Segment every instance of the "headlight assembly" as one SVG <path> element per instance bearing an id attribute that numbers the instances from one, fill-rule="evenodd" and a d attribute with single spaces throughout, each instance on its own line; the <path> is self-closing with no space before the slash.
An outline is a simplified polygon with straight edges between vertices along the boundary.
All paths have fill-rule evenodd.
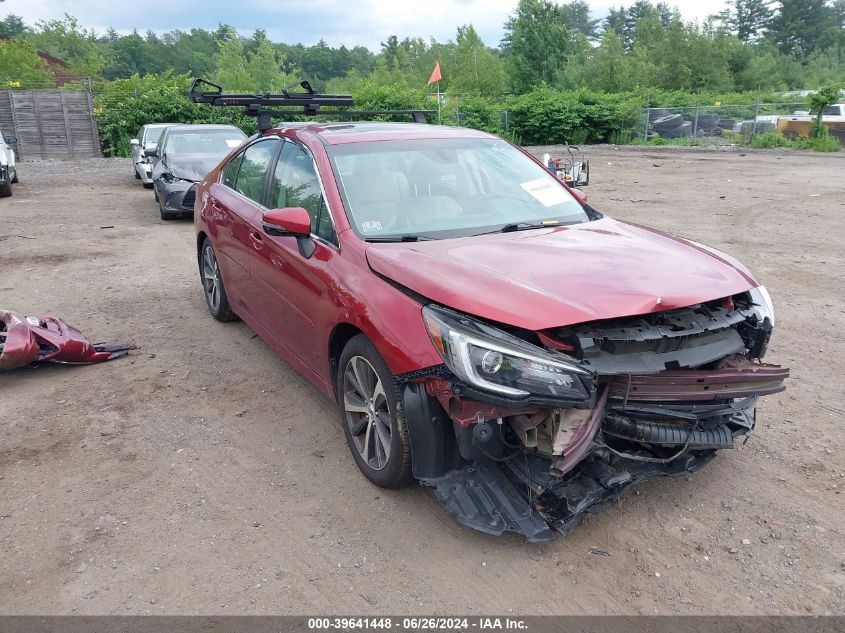
<path id="1" fill-rule="evenodd" d="M 592 373 L 573 360 L 568 360 L 475 319 L 436 305 L 428 305 L 423 308 L 423 318 L 432 342 L 451 371 L 472 387 L 512 398 L 535 396 L 551 399 L 586 401 L 591 398 Z"/>
<path id="2" fill-rule="evenodd" d="M 773 327 L 775 324 L 775 317 L 773 305 L 771 298 L 765 286 L 761 285 L 748 291 L 761 320 L 762 322 L 767 317 Z"/>
<path id="3" fill-rule="evenodd" d="M 161 175 L 161 179 L 168 184 L 173 184 L 181 182 L 187 183 L 192 181 L 174 176 L 171 172 L 163 172 Z"/>

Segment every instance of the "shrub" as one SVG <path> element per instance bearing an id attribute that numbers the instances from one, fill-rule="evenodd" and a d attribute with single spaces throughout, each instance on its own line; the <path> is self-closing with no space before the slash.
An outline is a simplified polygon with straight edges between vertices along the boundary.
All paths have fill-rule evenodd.
<path id="1" fill-rule="evenodd" d="M 542 87 L 531 92 L 514 98 L 509 105 L 513 129 L 524 144 L 539 144 L 605 142 L 614 134 L 629 132 L 634 128 L 639 117 L 640 102 L 626 94 L 609 94 L 582 90 L 575 92 L 557 92 Z"/>
<path id="2" fill-rule="evenodd" d="M 793 139 L 789 139 L 776 132 L 769 132 L 755 136 L 751 140 L 751 146 L 760 149 L 779 148 L 804 149 L 825 152 L 833 152 L 840 151 L 841 147 L 839 142 L 835 137 L 831 136 L 827 128 L 822 127 L 816 136 L 806 139 L 799 138 Z"/>

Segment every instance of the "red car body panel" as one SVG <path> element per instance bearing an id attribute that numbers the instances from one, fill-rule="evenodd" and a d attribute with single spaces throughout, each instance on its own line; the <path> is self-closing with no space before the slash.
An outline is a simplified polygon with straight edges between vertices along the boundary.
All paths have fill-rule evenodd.
<path id="1" fill-rule="evenodd" d="M 695 304 L 743 292 L 759 285 L 748 271 L 710 252 L 692 246 L 686 240 L 605 218 L 593 222 L 570 226 L 454 239 L 408 243 L 374 244 L 367 249 L 367 258 L 372 269 L 433 301 L 476 316 L 530 330 L 539 330 L 596 320 L 636 315 Z"/>
<path id="2" fill-rule="evenodd" d="M 429 242 L 378 244 L 365 242 L 351 230 L 325 147 L 350 142 L 490 136 L 475 130 L 392 124 L 390 133 L 379 127 L 314 124 L 268 130 L 261 138 L 278 136 L 296 140 L 313 155 L 331 211 L 339 246 L 334 247 L 317 240 L 314 256 L 305 259 L 298 251 L 296 237 L 271 237 L 261 230 L 262 207 L 219 183 L 221 170 L 236 153 L 231 154 L 198 185 L 196 222 L 199 239 L 209 236 L 216 251 L 231 308 L 278 353 L 330 397 L 335 398 L 329 345 L 336 329 L 348 324 L 364 333 L 375 344 L 394 376 L 442 364 L 422 321 L 420 304 L 401 287 L 447 306 L 494 321 L 535 330 L 592 320 L 637 314 L 688 305 L 741 292 L 758 284 L 748 271 L 728 257 L 685 240 L 607 218 L 581 225 Z"/>
<path id="3" fill-rule="evenodd" d="M 4 335 L 0 341 L 0 371 L 18 368 L 37 362 L 51 362 L 67 364 L 88 364 L 104 362 L 124 355 L 136 347 L 131 344 L 110 345 L 102 343 L 91 343 L 79 330 L 53 315 L 28 316 L 15 310 L 0 310 L 0 330 Z"/>

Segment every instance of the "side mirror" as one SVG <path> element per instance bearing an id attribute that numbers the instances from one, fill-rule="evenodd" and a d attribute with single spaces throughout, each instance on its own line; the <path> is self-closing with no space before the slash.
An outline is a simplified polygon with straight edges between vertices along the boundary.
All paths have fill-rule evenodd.
<path id="1" fill-rule="evenodd" d="M 297 243 L 300 254 L 306 258 L 310 258 L 316 249 L 314 241 L 310 239 L 311 229 L 311 219 L 308 211 L 301 207 L 278 208 L 265 212 L 262 216 L 262 223 L 265 233 L 271 236 L 293 236 L 297 239 Z"/>
<path id="2" fill-rule="evenodd" d="M 6 143 L 10 145 L 14 145 L 17 143 L 17 139 L 16 135 L 12 134 L 4 134 L 3 137 Z"/>
<path id="3" fill-rule="evenodd" d="M 140 144 L 140 143 L 139 139 L 135 138 L 134 138 L 130 140 L 130 146 L 139 146 Z"/>
<path id="4" fill-rule="evenodd" d="M 148 157 L 157 157 L 159 156 L 156 144 L 151 144 L 144 149 L 144 155 Z"/>
<path id="5" fill-rule="evenodd" d="M 263 228 L 268 235 L 277 236 L 291 235 L 297 237 L 309 237 L 311 230 L 311 219 L 309 213 L 304 208 L 298 207 L 289 207 L 270 210 L 263 213 L 262 220 Z"/>

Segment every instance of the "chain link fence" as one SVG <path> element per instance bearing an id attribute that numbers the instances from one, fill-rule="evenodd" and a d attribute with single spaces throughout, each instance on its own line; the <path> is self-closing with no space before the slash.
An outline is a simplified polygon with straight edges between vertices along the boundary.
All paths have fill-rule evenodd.
<path id="1" fill-rule="evenodd" d="M 643 110 L 641 120 L 637 127 L 637 135 L 644 140 L 659 138 L 702 138 L 741 137 L 747 140 L 758 134 L 776 131 L 778 118 L 793 115 L 809 115 L 807 103 L 755 103 L 746 105 L 724 105 L 657 108 L 647 108 Z"/>

